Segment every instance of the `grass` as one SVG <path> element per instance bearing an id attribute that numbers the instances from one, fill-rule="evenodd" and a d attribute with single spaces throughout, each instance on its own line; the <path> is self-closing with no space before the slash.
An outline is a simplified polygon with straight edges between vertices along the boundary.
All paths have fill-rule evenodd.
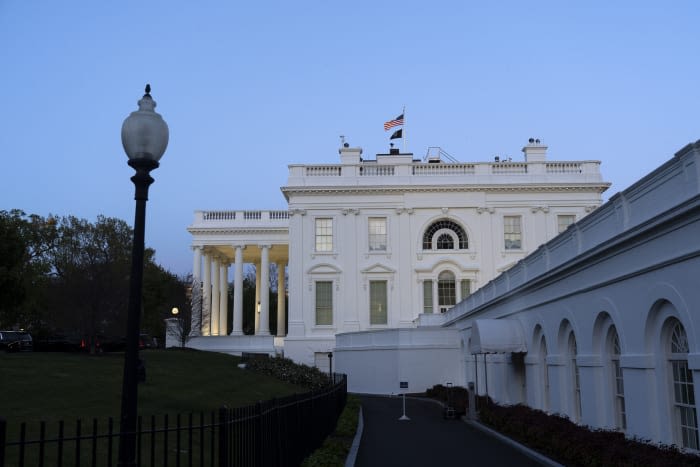
<path id="1" fill-rule="evenodd" d="M 37 352 L 12 354 L 0 353 L 0 417 L 6 418 L 9 427 L 25 422 L 85 419 L 113 417 L 118 421 L 121 404 L 121 390 L 124 359 L 123 353 L 97 355 Z M 247 405 L 274 397 L 305 391 L 302 387 L 282 382 L 272 377 L 238 368 L 239 358 L 222 354 L 171 349 L 142 351 L 141 355 L 146 365 L 146 382 L 139 384 L 139 415 L 194 412 L 215 410 L 222 406 L 235 407 Z"/>

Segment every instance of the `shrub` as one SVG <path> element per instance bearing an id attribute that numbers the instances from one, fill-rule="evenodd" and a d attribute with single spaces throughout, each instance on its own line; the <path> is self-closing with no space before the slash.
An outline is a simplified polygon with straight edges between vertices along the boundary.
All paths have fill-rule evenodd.
<path id="1" fill-rule="evenodd" d="M 480 421 L 501 433 L 567 466 L 692 466 L 700 466 L 700 457 L 682 452 L 674 446 L 660 446 L 626 438 L 622 433 L 616 431 L 594 430 L 575 424 L 565 417 L 553 415 L 521 405 L 509 406 L 500 406 L 485 398 L 480 397 L 479 410 Z"/>
<path id="2" fill-rule="evenodd" d="M 255 358 L 249 359 L 246 363 L 246 368 L 255 371 L 269 375 L 288 383 L 295 384 L 311 390 L 316 390 L 327 386 L 331 383 L 328 375 L 318 370 L 317 368 L 295 363 L 289 359 L 278 357 L 273 358 Z"/>
<path id="3" fill-rule="evenodd" d="M 438 384 L 427 390 L 426 395 L 431 398 L 438 400 L 454 408 L 457 415 L 465 415 L 468 407 L 468 392 L 466 388 L 458 386 L 447 387 L 441 384 Z"/>

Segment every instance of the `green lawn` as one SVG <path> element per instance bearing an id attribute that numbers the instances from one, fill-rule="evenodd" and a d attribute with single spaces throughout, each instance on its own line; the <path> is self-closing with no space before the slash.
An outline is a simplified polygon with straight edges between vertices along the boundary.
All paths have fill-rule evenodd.
<path id="1" fill-rule="evenodd" d="M 10 354 L 0 352 L 0 417 L 6 418 L 10 427 L 21 422 L 52 421 L 63 419 L 71 422 L 78 418 L 85 420 L 112 416 L 118 424 L 121 401 L 121 389 L 124 357 L 123 353 L 96 355 L 61 353 L 26 353 Z M 283 395 L 307 391 L 303 388 L 285 383 L 267 376 L 238 368 L 239 358 L 222 354 L 171 349 L 141 351 L 146 367 L 147 382 L 139 384 L 138 406 L 140 415 L 184 413 L 215 410 L 222 406 L 237 407 Z"/>

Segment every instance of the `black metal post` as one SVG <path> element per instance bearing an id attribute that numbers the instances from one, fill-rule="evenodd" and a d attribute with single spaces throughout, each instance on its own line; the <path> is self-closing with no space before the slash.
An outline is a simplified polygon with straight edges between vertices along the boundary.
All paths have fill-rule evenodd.
<path id="1" fill-rule="evenodd" d="M 331 385 L 332 384 L 334 383 L 333 374 L 332 362 L 333 354 L 334 353 L 330 352 L 328 353 L 329 363 L 329 377 L 331 381 Z"/>
<path id="2" fill-rule="evenodd" d="M 154 180 L 150 175 L 150 171 L 159 167 L 159 162 L 148 159 L 132 159 L 127 163 L 137 171 L 131 179 L 135 186 L 135 196 L 136 204 L 132 253 L 132 264 L 126 334 L 126 348 L 124 364 L 118 466 L 129 467 L 136 465 L 137 388 L 138 344 L 140 329 L 140 320 L 142 297 L 144 258 L 145 217 L 149 186 Z"/>

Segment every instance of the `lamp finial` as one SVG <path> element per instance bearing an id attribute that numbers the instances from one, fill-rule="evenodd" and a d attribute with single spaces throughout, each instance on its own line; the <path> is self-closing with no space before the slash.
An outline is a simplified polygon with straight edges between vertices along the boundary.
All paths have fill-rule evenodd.
<path id="1" fill-rule="evenodd" d="M 149 96 L 147 97 L 151 97 L 150 94 L 151 88 L 150 84 L 146 84 L 145 91 L 145 93 L 144 97 Z"/>

